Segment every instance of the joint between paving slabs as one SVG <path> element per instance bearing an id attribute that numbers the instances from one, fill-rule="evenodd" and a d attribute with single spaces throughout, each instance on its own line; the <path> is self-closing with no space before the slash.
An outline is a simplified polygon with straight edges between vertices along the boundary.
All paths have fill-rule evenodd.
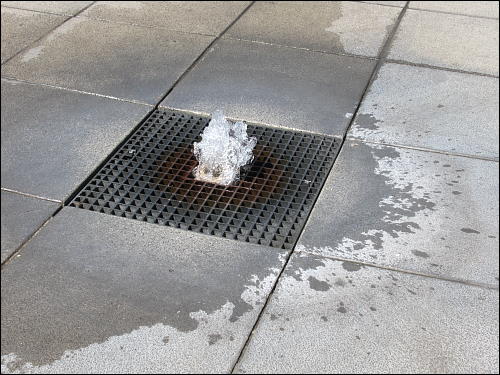
<path id="1" fill-rule="evenodd" d="M 436 70 L 466 74 L 483 77 L 495 78 L 499 79 L 499 76 L 493 74 L 470 71 L 452 68 L 433 65 L 421 63 L 417 63 L 398 59 L 385 58 L 385 62 L 403 65 L 416 67 L 425 68 Z"/>
<path id="2" fill-rule="evenodd" d="M 367 95 L 372 84 L 375 80 L 381 67 L 384 63 L 390 47 L 401 22 L 408 8 L 408 1 L 400 12 L 396 21 L 384 44 L 379 53 L 377 61 L 370 76 L 359 101 L 357 106 L 353 114 L 347 127 L 344 132 L 342 141 L 339 152 L 341 151 L 344 143 L 347 138 L 347 135 L 351 127 L 364 100 Z"/>
<path id="3" fill-rule="evenodd" d="M 33 82 L 13 77 L 7 76 L 2 76 L 1 79 L 6 81 L 15 83 L 18 82 L 30 85 L 37 86 L 47 87 L 51 88 L 78 93 L 88 95 L 124 102 L 151 107 L 154 107 L 154 105 L 136 100 L 132 99 L 126 99 L 98 93 L 90 92 L 85 91 L 66 87 L 53 85 L 45 83 Z"/>
<path id="4" fill-rule="evenodd" d="M 419 151 L 438 154 L 444 155 L 461 157 L 466 158 L 494 162 L 499 162 L 499 157 L 478 156 L 474 155 L 441 150 L 431 149 L 423 147 L 411 146 L 406 145 L 402 145 L 395 143 L 389 143 L 373 141 L 356 138 L 349 136 L 346 138 L 353 143 L 359 142 L 358 143 L 378 145 L 399 148 Z"/>
<path id="5" fill-rule="evenodd" d="M 25 10 L 31 12 L 46 14 L 60 16 L 66 16 L 70 18 L 76 17 L 91 6 L 97 2 L 95 1 L 94 1 L 89 4 L 73 15 L 66 13 L 61 13 L 53 12 L 45 10 L 39 10 L 23 8 L 18 7 L 11 5 L 1 5 L 2 7 L 7 8 L 21 10 Z"/>
<path id="6" fill-rule="evenodd" d="M 78 18 L 84 18 L 105 23 L 115 24 L 122 25 L 126 25 L 143 28 L 170 31 L 181 34 L 194 35 L 210 37 L 217 37 L 217 35 L 208 33 L 189 31 L 179 30 L 171 28 L 141 24 L 130 22 L 119 21 L 106 19 L 93 16 L 92 17 L 84 15 L 79 15 Z"/>
<path id="7" fill-rule="evenodd" d="M 250 8 L 254 5 L 255 1 L 252 1 L 231 23 L 214 38 L 202 52 L 192 63 L 177 79 L 167 91 L 160 99 L 157 103 L 154 108 L 157 109 L 162 101 L 170 94 L 173 90 L 192 69 L 206 56 L 208 52 L 217 41 L 238 21 Z"/>
<path id="8" fill-rule="evenodd" d="M 500 290 L 498 285 L 489 284 L 462 279 L 450 277 L 446 277 L 437 275 L 428 274 L 416 271 L 402 269 L 360 261 L 348 258 L 344 258 L 327 255 L 321 255 L 316 253 L 312 251 L 302 249 L 298 249 L 297 252 L 307 254 L 313 255 L 318 257 L 332 260 L 357 264 L 368 267 L 395 272 L 417 276 L 455 283 L 457 283 L 469 286 L 492 290 Z"/>
<path id="9" fill-rule="evenodd" d="M 415 8 L 408 8 L 411 10 L 421 11 L 425 12 L 434 13 L 449 14 L 447 15 L 461 16 L 473 18 L 487 19 L 492 20 L 499 20 L 499 18 L 484 16 L 477 15 L 473 15 L 461 13 L 455 13 L 446 11 L 438 10 L 425 9 Z"/>
<path id="10" fill-rule="evenodd" d="M 32 9 L 20 8 L 15 6 L 9 5 L 3 5 L 2 3 L 1 7 L 3 8 L 12 9 L 18 10 L 31 12 L 36 13 L 52 15 L 57 16 L 61 16 L 72 17 L 70 14 L 56 13 L 48 11 L 44 11 Z"/>
<path id="11" fill-rule="evenodd" d="M 235 361 L 230 370 L 230 374 L 233 374 L 238 364 L 242 358 L 251 339 L 254 333 L 257 328 L 261 318 L 265 311 L 268 304 L 269 303 L 280 280 L 282 275 L 286 268 L 295 250 L 293 249 L 289 251 L 289 252 L 283 266 L 274 283 L 272 288 L 267 297 L 256 319 L 254 324 L 247 337 Z"/>
<path id="12" fill-rule="evenodd" d="M 20 253 L 26 244 L 32 240 L 49 222 L 63 207 L 62 202 L 59 206 L 50 217 L 45 220 L 34 232 L 24 241 L 2 262 L 1 266 L 2 270 L 4 266 L 7 266 L 10 261 L 17 257 L 21 255 Z"/>
<path id="13" fill-rule="evenodd" d="M 226 36 L 221 39 L 240 41 L 258 44 L 267 45 L 279 48 L 288 48 L 323 54 L 330 55 L 350 57 L 368 60 L 378 60 L 378 56 L 369 56 L 353 54 L 340 52 L 336 51 L 332 51 L 318 50 L 305 47 L 300 47 L 283 44 L 248 39 L 232 37 Z"/>
<path id="14" fill-rule="evenodd" d="M 358 1 L 364 4 L 381 5 L 379 6 L 392 7 L 401 9 L 405 6 L 401 6 L 389 4 L 384 4 L 371 2 L 363 1 Z M 407 1 L 406 0 L 405 5 L 409 2 Z M 357 2 L 355 1 L 350 1 L 353 2 Z"/>
<path id="15" fill-rule="evenodd" d="M 92 1 L 91 3 L 84 7 L 79 11 L 74 14 L 71 18 L 79 16 L 80 14 L 96 3 L 96 1 Z"/>
<path id="16" fill-rule="evenodd" d="M 308 134 L 315 135 L 327 138 L 333 138 L 339 140 L 343 138 L 338 135 L 332 135 L 326 134 L 316 131 L 310 131 L 312 130 L 294 128 L 272 124 L 256 121 L 248 121 L 243 118 L 238 118 L 229 116 L 225 116 L 225 118 L 234 122 L 240 121 L 247 122 L 253 125 L 260 126 L 272 129 L 277 129 L 287 131 L 291 131 L 299 133 L 304 133 Z M 162 110 L 168 110 L 177 112 L 181 112 L 187 114 L 205 118 L 210 117 L 210 113 L 192 110 L 176 108 L 171 106 L 162 106 L 157 109 Z"/>
<path id="17" fill-rule="evenodd" d="M 28 50 L 32 46 L 44 38 L 51 33 L 56 29 L 61 26 L 69 20 L 77 16 L 88 8 L 96 2 L 92 2 L 86 6 L 74 15 L 59 14 L 53 13 L 44 12 L 28 10 L 33 12 L 49 14 L 55 15 L 63 17 L 68 17 L 57 25 L 49 30 L 39 38 L 35 40 L 6 60 L 1 64 L 4 65 L 15 57 Z M 7 6 L 7 8 L 12 8 L 22 10 L 27 10 L 25 9 L 21 9 Z"/>
<path id="18" fill-rule="evenodd" d="M 49 201 L 54 203 L 58 203 L 62 204 L 63 202 L 60 200 L 44 197 L 28 193 L 22 192 L 7 188 L 3 187 L 2 186 L 1 190 L 4 191 L 20 195 L 24 196 L 38 199 L 46 201 Z"/>

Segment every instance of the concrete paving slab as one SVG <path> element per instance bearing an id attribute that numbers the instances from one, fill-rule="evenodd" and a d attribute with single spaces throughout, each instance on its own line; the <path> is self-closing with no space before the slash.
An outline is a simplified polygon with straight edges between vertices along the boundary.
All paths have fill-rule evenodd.
<path id="1" fill-rule="evenodd" d="M 2 6 L 10 6 L 16 8 L 52 13 L 68 15 L 74 15 L 92 3 L 92 1 L 2 1 Z"/>
<path id="2" fill-rule="evenodd" d="M 213 39 L 212 37 L 179 33 L 173 31 L 93 20 L 85 17 L 77 17 L 66 22 L 25 52 L 17 56 L 2 66 L 2 75 L 37 83 L 48 84 L 152 104 L 156 104 L 176 80 L 192 63 Z"/>
<path id="3" fill-rule="evenodd" d="M 60 16 L 39 13 L 16 9 L 1 7 L 1 63 L 13 56 L 24 48 L 28 47 L 31 43 L 40 38 L 58 25 L 63 23 L 68 18 Z"/>
<path id="4" fill-rule="evenodd" d="M 287 251 L 203 235 L 69 207 L 65 207 L 27 245 L 16 258 L 2 270 L 2 334 L 1 338 L 2 372 L 25 371 L 44 373 L 227 373 L 236 360 L 284 262 Z"/>
<path id="5" fill-rule="evenodd" d="M 117 22 L 123 22 L 154 27 L 160 27 L 178 31 L 216 35 L 220 33 L 243 12 L 250 2 L 246 1 L 178 1 L 162 2 L 140 1 L 98 1 L 81 14 L 85 16 Z"/>
<path id="6" fill-rule="evenodd" d="M 220 40 L 203 59 L 176 87 L 161 104 L 161 106 L 209 114 L 220 108 L 231 118 L 339 136 L 343 135 L 353 113 L 360 99 L 375 64 L 373 60 L 327 54 L 236 40 Z"/>
<path id="7" fill-rule="evenodd" d="M 56 210 L 61 205 L 58 203 L 34 198 L 2 190 L 1 193 L 1 261 L 2 263 L 32 235 Z"/>
<path id="8" fill-rule="evenodd" d="M 224 36 L 255 41 L 259 41 L 320 51 L 377 57 L 401 10 L 399 8 L 352 2 L 322 2 L 318 1 L 298 2 L 285 1 L 287 2 L 257 2 L 232 26 Z"/>
<path id="9" fill-rule="evenodd" d="M 287 267 L 237 368 L 237 373 L 463 373 L 493 373 L 498 370 L 499 360 L 498 352 L 499 330 L 498 290 L 491 290 L 369 267 L 296 253 Z"/>
<path id="10" fill-rule="evenodd" d="M 414 9 L 421 9 L 425 10 L 446 12 L 465 15 L 486 17 L 495 18 L 499 18 L 499 5 L 497 1 L 410 1 L 409 8 Z"/>
<path id="11" fill-rule="evenodd" d="M 403 7 L 406 5 L 407 1 L 363 1 L 363 3 L 367 3 L 383 5 L 390 6 Z"/>
<path id="12" fill-rule="evenodd" d="M 484 77 L 475 75 L 395 64 L 385 64 L 378 73 L 377 78 L 373 83 L 359 110 L 349 133 L 350 137 L 376 142 L 425 148 L 442 151 L 498 159 L 499 155 L 499 116 L 498 112 L 499 102 L 499 78 Z"/>
<path id="13" fill-rule="evenodd" d="M 1 156 L 2 162 L 1 175 L 2 187 L 47 198 L 62 200 L 68 197 L 99 164 L 139 122 L 150 111 L 151 107 L 47 87 L 6 80 L 2 80 L 1 91 Z"/>
<path id="14" fill-rule="evenodd" d="M 498 178 L 498 162 L 488 161 L 406 149 L 352 142 L 346 142 L 313 209 L 296 248 L 318 254 L 444 277 L 497 286 L 499 274 Z"/>
<path id="15" fill-rule="evenodd" d="M 499 24 L 498 20 L 471 17 L 465 16 L 414 10 L 408 10 L 403 18 L 394 38 L 388 57 L 393 59 L 434 66 L 488 74 L 499 76 Z"/>

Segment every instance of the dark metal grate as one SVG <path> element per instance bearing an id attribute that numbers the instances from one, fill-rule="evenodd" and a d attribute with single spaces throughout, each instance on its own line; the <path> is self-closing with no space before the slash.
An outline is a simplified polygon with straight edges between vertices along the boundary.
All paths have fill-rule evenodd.
<path id="1" fill-rule="evenodd" d="M 69 205 L 118 216 L 259 244 L 288 249 L 293 247 L 338 152 L 340 140 L 330 137 L 248 124 L 248 133 L 258 139 L 254 154 L 254 162 L 243 170 L 239 181 L 228 187 L 198 181 L 193 178 L 192 171 L 197 162 L 193 154 L 193 142 L 201 140 L 200 134 L 210 119 L 172 111 L 156 110 L 81 190 Z"/>

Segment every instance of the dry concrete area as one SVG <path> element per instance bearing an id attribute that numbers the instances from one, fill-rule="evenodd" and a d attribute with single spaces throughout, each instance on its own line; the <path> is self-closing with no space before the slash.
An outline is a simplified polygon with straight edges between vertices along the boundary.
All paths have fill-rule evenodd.
<path id="1" fill-rule="evenodd" d="M 499 19 L 498 2 L 440 1 L 284 2 L 260 1 L 156 2 L 94 1 L 2 1 L 1 6 L 1 373 L 498 373 L 499 365 Z M 156 107 L 206 116 L 221 108 L 233 120 L 336 137 L 342 146 L 295 245 L 288 250 L 223 238 L 68 206 L 69 198 Z"/>

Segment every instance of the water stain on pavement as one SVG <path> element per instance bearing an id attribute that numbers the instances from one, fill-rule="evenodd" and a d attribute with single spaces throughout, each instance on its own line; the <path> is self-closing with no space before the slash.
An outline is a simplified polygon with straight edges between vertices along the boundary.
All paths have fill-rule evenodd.
<path id="1" fill-rule="evenodd" d="M 326 282 L 322 281 L 319 280 L 312 276 L 311 275 L 308 279 L 309 283 L 311 289 L 318 291 L 326 291 L 330 289 L 331 287 L 331 285 Z"/>
<path id="2" fill-rule="evenodd" d="M 465 233 L 474 234 L 480 234 L 480 232 L 471 228 L 462 228 L 461 231 Z"/>
<path id="3" fill-rule="evenodd" d="M 225 253 L 215 244 L 222 241 L 203 236 L 203 246 L 194 257 L 187 248 L 182 250 L 184 241 L 191 246 L 196 242 L 194 235 L 184 233 L 177 246 L 180 252 L 173 257 L 168 246 L 157 252 L 151 248 L 151 238 L 165 238 L 165 231 L 162 227 L 99 215 L 99 225 L 95 224 L 97 214 L 69 208 L 63 210 L 37 238 L 36 251 L 25 249 L 24 256 L 17 259 L 2 271 L 2 364 L 8 372 L 23 368 L 51 365 L 65 358 L 65 353 L 79 363 L 95 350 L 109 346 L 119 351 L 122 345 L 127 352 L 127 340 L 147 343 L 149 334 L 163 347 L 167 336 L 182 345 L 178 337 L 184 337 L 184 343 L 208 329 L 220 332 L 219 325 L 240 327 L 251 316 L 255 315 L 270 291 L 284 261 L 285 251 L 263 252 L 258 257 L 259 267 L 249 266 L 254 261 L 242 253 Z M 35 263 L 37 271 L 25 279 L 17 269 L 30 269 Z M 16 283 L 24 292 L 6 286 Z M 56 235 L 58 245 L 54 245 L 54 233 L 63 233 Z M 23 324 L 18 324 L 18 316 L 23 316 Z M 19 346 L 19 337 L 23 337 L 23 344 Z M 29 309 L 25 304 L 29 297 Z"/>

